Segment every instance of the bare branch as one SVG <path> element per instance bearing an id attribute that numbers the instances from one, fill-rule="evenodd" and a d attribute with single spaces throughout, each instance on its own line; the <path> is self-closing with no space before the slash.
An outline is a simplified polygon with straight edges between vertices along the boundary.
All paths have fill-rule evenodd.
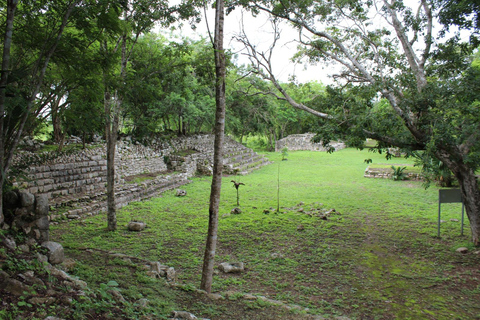
<path id="1" fill-rule="evenodd" d="M 397 37 L 400 41 L 410 67 L 414 73 L 417 80 L 417 88 L 420 93 L 427 84 L 426 77 L 422 66 L 420 65 L 418 57 L 416 55 L 411 43 L 409 41 L 404 27 L 397 15 L 397 12 L 393 8 L 393 4 L 388 3 L 387 0 L 384 0 L 384 3 L 392 20 L 392 26 L 394 27 Z"/>
<path id="2" fill-rule="evenodd" d="M 431 9 L 428 5 L 426 1 L 427 0 L 422 0 L 422 5 L 424 9 L 427 19 L 427 33 L 425 37 L 425 48 L 422 57 L 421 61 L 419 63 L 423 70 L 426 60 L 430 54 L 431 47 L 433 40 L 432 33 L 433 25 L 433 21 Z"/>
<path id="3" fill-rule="evenodd" d="M 278 99 L 286 101 L 294 108 L 305 111 L 319 117 L 328 119 L 333 118 L 329 115 L 310 108 L 300 103 L 298 103 L 291 97 L 277 80 L 272 67 L 271 60 L 275 46 L 280 36 L 280 32 L 278 28 L 278 23 L 272 19 L 272 26 L 274 29 L 274 40 L 272 44 L 268 49 L 267 52 L 258 52 L 256 46 L 251 43 L 243 30 L 242 34 L 235 37 L 237 41 L 241 42 L 247 50 L 246 54 L 249 58 L 256 73 L 262 76 L 264 79 L 268 79 L 281 94 L 281 96 L 271 92 L 267 93 L 274 96 Z"/>

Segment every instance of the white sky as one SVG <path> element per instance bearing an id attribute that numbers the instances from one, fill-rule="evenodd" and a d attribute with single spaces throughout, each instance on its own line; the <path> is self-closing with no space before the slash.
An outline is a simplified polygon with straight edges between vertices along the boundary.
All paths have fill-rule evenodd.
<path id="1" fill-rule="evenodd" d="M 256 44 L 258 50 L 267 50 L 273 41 L 273 31 L 267 15 L 264 12 L 253 18 L 250 13 L 236 8 L 232 13 L 225 17 L 224 47 L 231 50 L 238 55 L 237 65 L 248 64 L 248 59 L 242 54 L 243 46 L 232 38 L 241 31 L 241 21 L 243 16 L 245 32 L 252 43 Z M 281 37 L 275 49 L 272 60 L 274 73 L 282 82 L 287 82 L 292 75 L 296 76 L 298 82 L 303 83 L 311 81 L 317 81 L 328 84 L 333 82 L 327 78 L 327 72 L 319 66 L 308 66 L 307 71 L 302 64 L 295 64 L 290 60 L 296 52 L 296 43 L 292 42 L 298 37 L 298 33 L 284 22 L 281 25 Z M 198 39 L 201 37 L 208 38 L 206 20 L 204 18 L 197 26 L 196 30 L 192 30 L 188 24 L 185 24 L 183 28 L 178 33 L 185 37 L 193 39 Z M 210 26 L 210 31 L 213 32 L 215 19 L 214 10 L 209 10 L 207 20 Z"/>
<path id="2" fill-rule="evenodd" d="M 295 74 L 297 82 L 303 83 L 311 81 L 317 81 L 327 85 L 334 83 L 330 76 L 339 71 L 340 67 L 336 65 L 324 66 L 320 64 L 316 65 L 305 65 L 292 63 L 291 59 L 296 52 L 296 44 L 293 40 L 298 39 L 298 32 L 291 27 L 285 22 L 280 25 L 281 33 L 281 37 L 276 46 L 273 57 L 273 70 L 277 78 L 284 82 L 288 82 L 291 76 Z M 273 32 L 267 14 L 261 13 L 255 18 L 248 12 L 238 8 L 225 17 L 225 33 L 224 44 L 225 48 L 231 50 L 238 55 L 237 65 L 248 64 L 249 60 L 242 54 L 243 46 L 232 38 L 241 31 L 241 21 L 243 16 L 245 32 L 250 41 L 256 45 L 258 51 L 267 50 L 273 41 Z M 215 13 L 213 9 L 207 10 L 207 19 L 203 19 L 197 26 L 197 30 L 192 30 L 187 22 L 181 30 L 176 33 L 192 39 L 198 39 L 201 37 L 208 38 L 207 28 L 206 24 L 207 20 L 213 33 L 214 27 Z M 417 9 L 417 0 L 404 0 L 406 5 Z M 375 17 L 372 22 L 384 24 L 381 17 Z"/>

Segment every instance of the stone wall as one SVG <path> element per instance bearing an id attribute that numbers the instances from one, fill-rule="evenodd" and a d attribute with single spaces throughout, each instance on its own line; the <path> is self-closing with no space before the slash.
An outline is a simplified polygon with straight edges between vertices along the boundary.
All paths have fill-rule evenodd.
<path id="1" fill-rule="evenodd" d="M 29 167 L 26 179 L 17 182 L 13 185 L 33 194 L 45 195 L 49 198 L 80 193 L 89 193 L 105 189 L 106 177 L 106 166 L 107 166 L 105 146 L 90 149 L 86 149 L 71 155 L 65 155 L 46 162 L 41 165 Z M 167 167 L 163 159 L 162 153 L 141 145 L 132 144 L 128 141 L 119 141 L 116 148 L 116 178 L 117 182 L 122 183 L 124 177 L 151 172 L 159 172 L 166 171 Z"/>
<path id="2" fill-rule="evenodd" d="M 200 152 L 204 152 L 213 151 L 214 147 L 214 134 L 199 134 L 195 135 L 186 137 L 175 137 L 167 141 L 160 141 L 154 142 L 153 147 L 156 150 L 161 150 L 162 153 L 166 155 L 177 152 L 181 150 L 194 150 Z M 233 141 L 225 136 L 225 142 L 227 145 Z"/>
<path id="3" fill-rule="evenodd" d="M 128 137 L 117 143 L 116 150 L 116 180 L 115 191 L 117 209 L 129 203 L 150 198 L 168 190 L 174 189 L 190 182 L 189 178 L 197 174 L 212 174 L 213 161 L 214 137 L 211 133 L 187 137 L 175 138 L 169 141 L 156 141 L 147 146 L 132 142 Z M 28 159 L 36 158 L 41 165 L 31 166 L 28 170 L 26 178 L 18 177 L 14 185 L 21 194 L 32 194 L 50 201 L 49 217 L 53 224 L 65 219 L 76 219 L 86 215 L 97 214 L 106 210 L 106 154 L 105 145 L 87 148 L 77 153 L 54 157 L 24 152 L 19 153 L 15 161 L 22 162 L 22 156 Z M 227 137 L 225 141 L 224 172 L 228 174 L 245 174 L 268 163 L 268 160 L 237 142 Z M 136 180 L 140 174 L 148 174 L 144 179 Z M 0 226 L 3 222 L 0 213 Z M 6 221 L 9 225 L 12 221 Z"/>
<path id="4" fill-rule="evenodd" d="M 161 172 L 167 170 L 167 167 L 164 161 L 163 157 L 165 154 L 164 150 L 155 150 L 152 148 L 138 144 L 132 143 L 128 141 L 120 141 L 117 143 L 116 154 L 116 159 L 117 163 L 116 170 L 117 174 L 120 178 L 122 177 L 148 173 Z"/>
<path id="5" fill-rule="evenodd" d="M 168 141 L 156 141 L 150 146 L 146 146 L 132 142 L 128 137 L 117 143 L 116 150 L 116 182 L 123 185 L 125 177 L 148 173 L 158 173 L 170 170 L 186 173 L 187 177 L 192 177 L 198 172 L 205 174 L 211 174 L 213 161 L 214 135 L 210 134 L 201 134 L 188 137 L 176 137 Z M 82 193 L 88 193 L 103 192 L 106 187 L 106 150 L 104 145 L 96 148 L 86 149 L 74 154 L 62 156 L 45 162 L 41 165 L 29 167 L 26 179 L 16 181 L 13 186 L 34 194 L 46 195 L 48 199 Z M 225 141 L 225 150 L 232 150 L 246 147 L 227 137 Z M 193 152 L 186 156 L 180 154 L 186 150 Z"/>
<path id="6" fill-rule="evenodd" d="M 369 178 L 377 178 L 392 179 L 393 173 L 393 169 L 389 168 L 373 168 L 369 167 L 367 167 L 364 173 L 364 177 Z M 423 180 L 423 177 L 421 173 L 409 172 L 405 172 L 404 171 L 406 180 L 414 180 L 418 181 Z"/>
<path id="7" fill-rule="evenodd" d="M 15 230 L 21 231 L 29 238 L 34 240 L 39 244 L 49 240 L 49 221 L 48 217 L 49 207 L 48 200 L 45 195 L 34 195 L 28 192 L 22 191 L 8 191 L 4 197 L 4 201 L 5 223 Z"/>
<path id="8" fill-rule="evenodd" d="M 275 148 L 278 153 L 285 147 L 287 147 L 289 151 L 305 150 L 312 151 L 327 151 L 321 143 L 315 143 L 311 141 L 315 134 L 311 133 L 307 133 L 303 134 L 296 134 L 290 135 L 284 138 L 277 141 Z M 332 142 L 331 144 L 335 149 L 335 151 L 340 150 L 345 148 L 345 144 L 341 142 Z"/>
<path id="9" fill-rule="evenodd" d="M 212 134 L 206 134 L 187 137 L 175 138 L 167 143 L 159 143 L 157 146 L 161 148 L 167 163 L 168 169 L 181 172 L 185 172 L 190 177 L 198 173 L 211 175 L 213 171 L 214 137 Z M 224 146 L 224 164 L 228 163 L 228 157 L 234 152 L 249 149 L 229 137 L 225 137 Z M 224 165 L 224 172 L 228 174 L 234 174 L 234 169 L 228 165 Z"/>

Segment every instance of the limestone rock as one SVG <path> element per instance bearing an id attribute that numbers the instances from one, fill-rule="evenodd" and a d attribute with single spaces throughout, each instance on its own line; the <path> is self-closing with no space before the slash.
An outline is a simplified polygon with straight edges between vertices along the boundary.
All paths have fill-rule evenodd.
<path id="1" fill-rule="evenodd" d="M 47 248 L 48 250 L 47 257 L 48 255 L 48 261 L 52 264 L 59 264 L 63 262 L 65 258 L 64 254 L 64 250 L 62 245 L 56 242 L 50 241 L 46 241 L 41 244 L 41 246 Z"/>
<path id="2" fill-rule="evenodd" d="M 188 312 L 184 311 L 173 311 L 173 319 L 184 320 L 194 320 L 198 319 L 196 316 Z"/>
<path id="3" fill-rule="evenodd" d="M 18 276 L 22 278 L 26 283 L 34 285 L 41 286 L 45 285 L 45 283 L 39 278 L 35 277 L 35 275 L 33 271 L 28 271 L 23 274 L 18 274 Z"/>
<path id="4" fill-rule="evenodd" d="M 468 253 L 468 248 L 464 247 L 461 247 L 457 249 L 456 248 L 456 252 L 458 252 L 464 254 Z"/>
<path id="5" fill-rule="evenodd" d="M 130 221 L 128 224 L 128 230 L 133 231 L 138 231 L 136 232 L 143 231 L 146 227 L 146 223 L 139 221 Z"/>
<path id="6" fill-rule="evenodd" d="M 53 297 L 33 297 L 29 299 L 29 303 L 37 305 L 41 305 L 44 304 L 48 306 L 56 302 L 56 299 Z"/>
<path id="7" fill-rule="evenodd" d="M 35 213 L 38 215 L 43 217 L 44 215 L 45 217 L 48 215 L 49 209 L 48 199 L 47 195 L 36 195 L 35 200 Z"/>
<path id="8" fill-rule="evenodd" d="M 219 269 L 225 273 L 240 273 L 244 271 L 244 263 L 242 262 L 224 262 L 219 265 Z"/>
<path id="9" fill-rule="evenodd" d="M 36 223 L 37 227 L 41 230 L 48 230 L 49 228 L 49 221 L 47 216 L 43 216 L 37 220 Z"/>
<path id="10" fill-rule="evenodd" d="M 32 194 L 28 192 L 20 192 L 19 197 L 20 195 L 20 202 L 22 207 L 30 207 L 34 205 L 35 200 L 35 196 Z"/>
<path id="11" fill-rule="evenodd" d="M 8 236 L 4 239 L 4 244 L 7 248 L 11 250 L 15 250 L 16 249 L 16 245 L 15 241 L 12 237 Z"/>
<path id="12" fill-rule="evenodd" d="M 235 208 L 231 210 L 231 214 L 239 214 L 243 211 L 238 207 L 235 207 Z"/>
<path id="13" fill-rule="evenodd" d="M 16 296 L 20 296 L 25 293 L 23 292 L 25 291 L 29 291 L 30 287 L 21 282 L 15 279 L 9 278 L 8 279 L 1 284 L 0 283 L 0 288 L 1 288 L 10 293 Z"/>
<path id="14" fill-rule="evenodd" d="M 49 264 L 48 263 L 45 267 L 45 269 L 49 271 L 51 275 L 59 277 L 65 280 L 71 280 L 71 277 L 65 272 L 56 268 Z"/>
<path id="15" fill-rule="evenodd" d="M 182 197 L 187 195 L 187 194 L 186 190 L 181 189 L 177 189 L 176 192 L 176 196 L 178 197 Z"/>
<path id="16" fill-rule="evenodd" d="M 213 293 L 209 293 L 211 294 L 206 294 L 209 299 L 214 300 L 220 300 L 224 299 L 222 295 Z"/>
<path id="17" fill-rule="evenodd" d="M 166 275 L 167 281 L 171 282 L 175 282 L 176 278 L 176 272 L 174 268 L 172 267 L 171 267 L 166 270 Z"/>
<path id="18" fill-rule="evenodd" d="M 331 209 L 325 212 L 326 215 L 330 215 L 336 213 L 337 213 L 335 209 Z"/>
<path id="19" fill-rule="evenodd" d="M 165 276 L 168 269 L 169 269 L 168 266 L 163 265 L 156 261 L 157 262 L 152 262 L 150 263 L 150 267 L 151 271 L 157 272 L 160 276 Z"/>
<path id="20" fill-rule="evenodd" d="M 48 257 L 44 255 L 37 252 L 37 260 L 41 263 L 48 263 Z"/>
<path id="21" fill-rule="evenodd" d="M 72 282 L 75 288 L 82 290 L 87 288 L 88 284 L 85 281 L 77 279 L 72 279 Z"/>

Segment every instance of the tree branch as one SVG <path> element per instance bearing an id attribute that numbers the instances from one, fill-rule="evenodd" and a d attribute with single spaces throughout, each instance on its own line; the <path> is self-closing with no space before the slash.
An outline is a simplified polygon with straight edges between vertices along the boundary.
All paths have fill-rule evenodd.
<path id="1" fill-rule="evenodd" d="M 235 37 L 237 41 L 241 42 L 247 50 L 246 54 L 252 62 L 252 65 L 256 72 L 264 78 L 270 80 L 276 89 L 281 93 L 282 97 L 271 92 L 267 94 L 274 95 L 277 99 L 286 101 L 294 108 L 305 111 L 318 117 L 328 119 L 333 118 L 329 115 L 310 108 L 300 103 L 298 103 L 291 97 L 277 80 L 272 67 L 271 60 L 276 43 L 280 36 L 280 33 L 277 24 L 277 22 L 272 20 L 272 26 L 274 30 L 274 40 L 272 45 L 268 48 L 267 53 L 257 51 L 256 46 L 251 43 L 243 30 L 241 35 Z"/>

